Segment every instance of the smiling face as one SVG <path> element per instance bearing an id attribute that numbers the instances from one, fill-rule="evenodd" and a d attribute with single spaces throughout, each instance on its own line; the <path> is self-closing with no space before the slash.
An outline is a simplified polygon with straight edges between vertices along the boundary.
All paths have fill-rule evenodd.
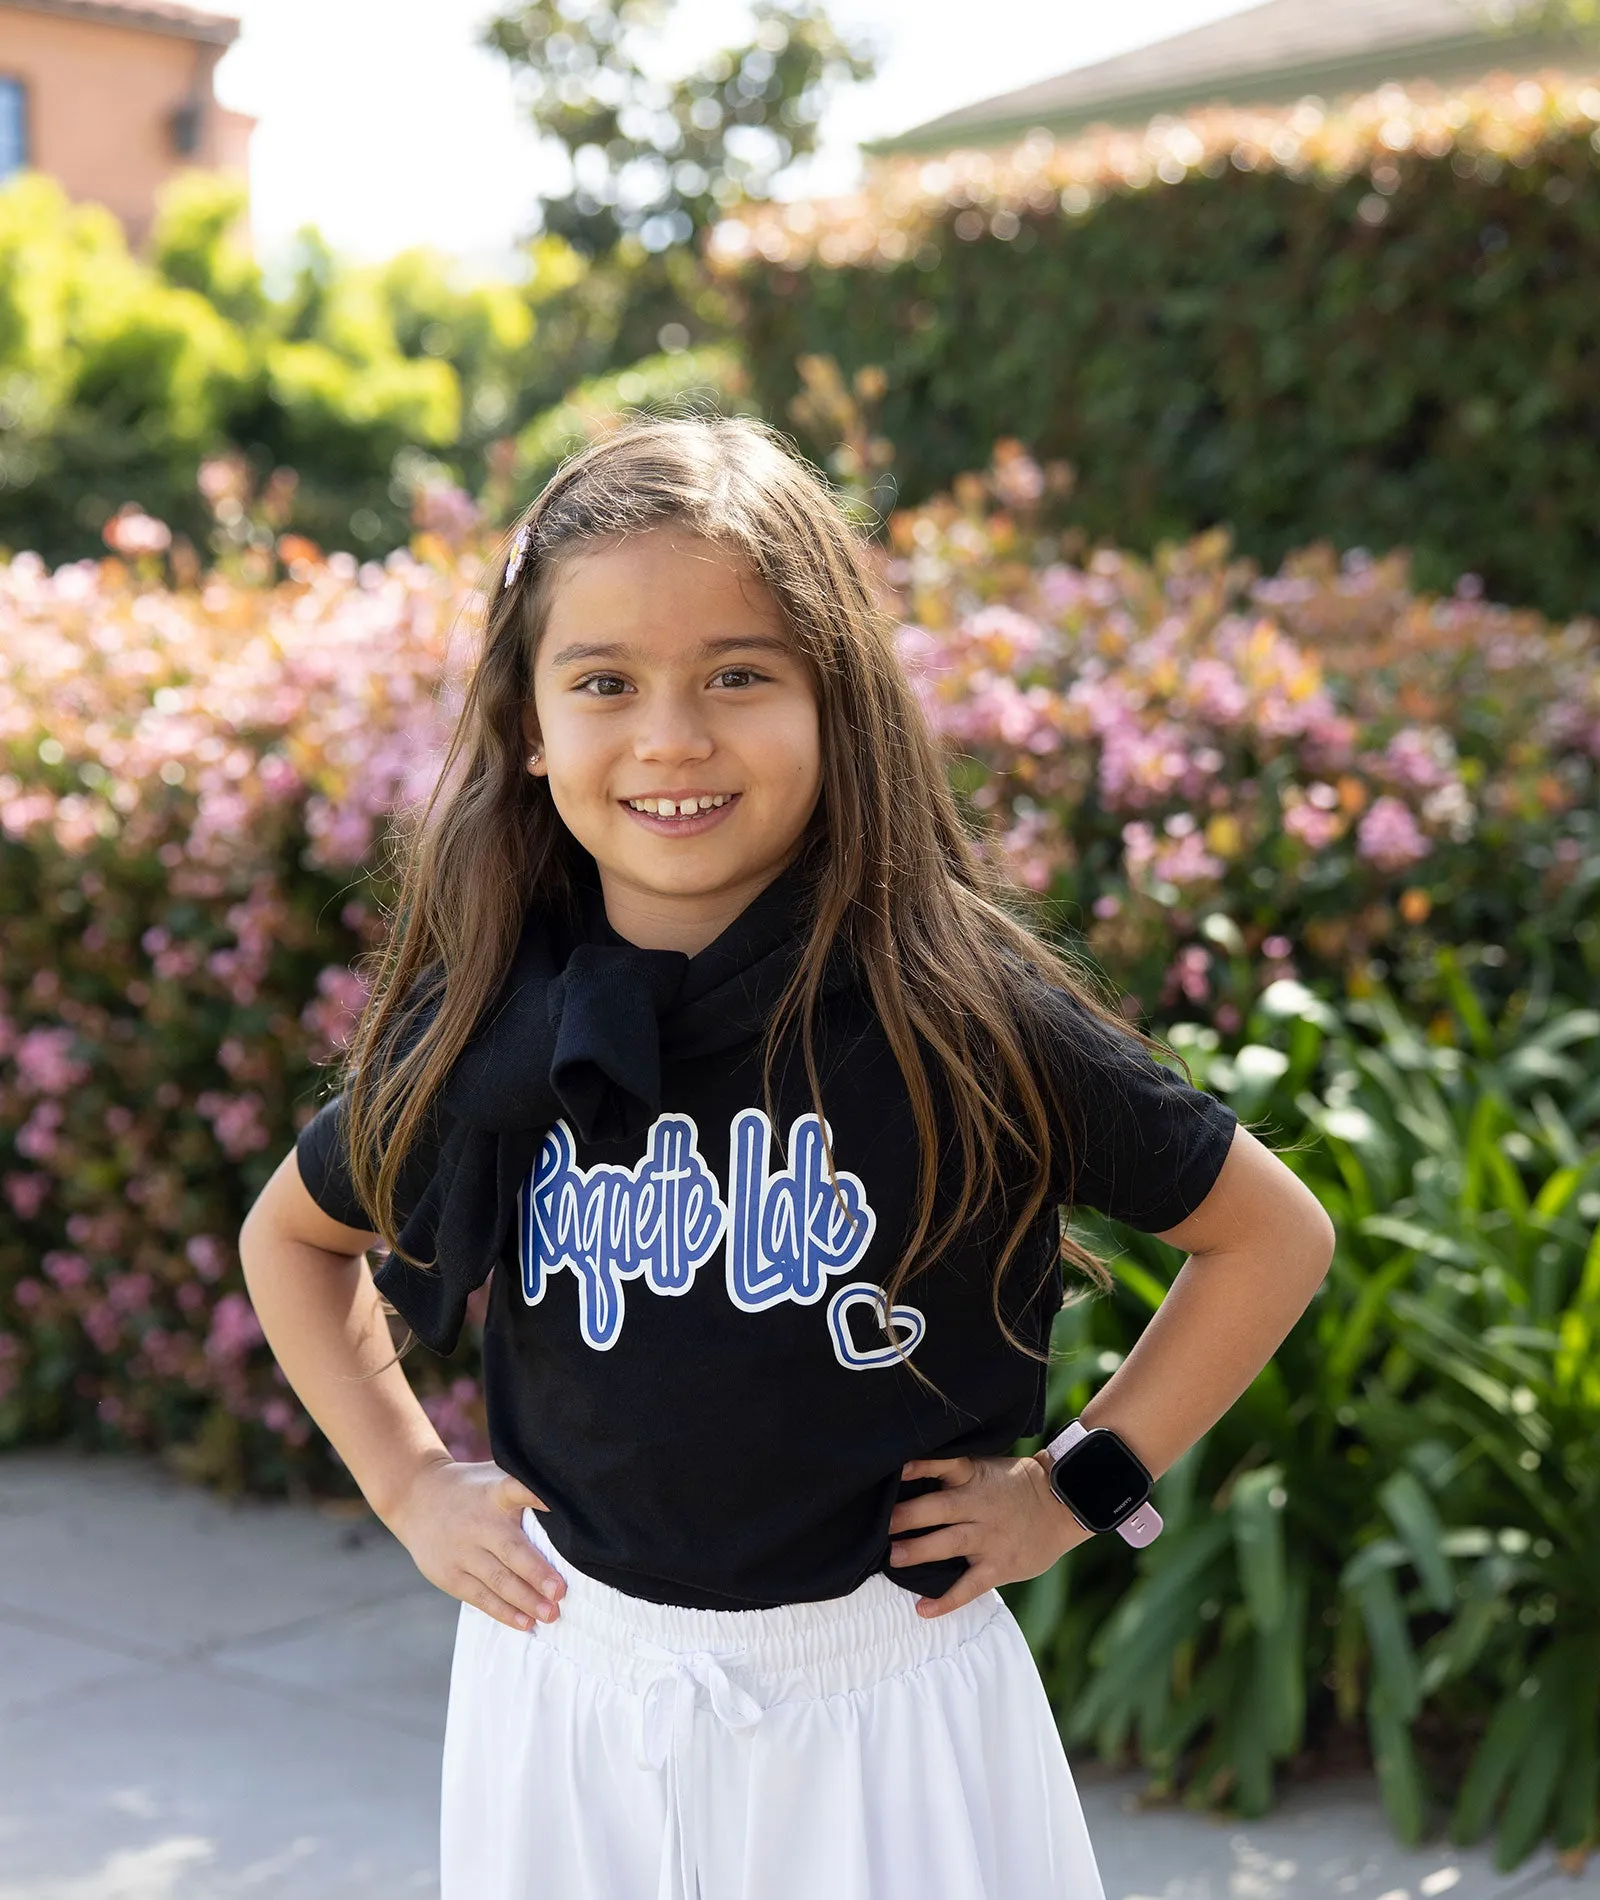
<path id="1" fill-rule="evenodd" d="M 641 946 L 696 952 L 714 939 L 794 857 L 821 792 L 820 721 L 811 677 L 771 593 L 735 554 L 681 526 L 664 525 L 562 559 L 534 664 L 533 699 L 523 726 L 560 818 L 598 865 L 608 919 L 620 935 Z"/>

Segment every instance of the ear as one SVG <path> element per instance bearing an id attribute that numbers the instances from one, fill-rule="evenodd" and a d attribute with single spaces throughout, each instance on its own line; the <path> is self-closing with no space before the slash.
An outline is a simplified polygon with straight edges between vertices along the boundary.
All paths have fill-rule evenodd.
<path id="1" fill-rule="evenodd" d="M 547 768 L 543 754 L 543 743 L 531 703 L 525 711 L 522 722 L 524 767 L 531 776 L 547 776 Z M 531 766 L 527 764 L 528 757 L 535 752 L 539 754 L 537 763 Z"/>

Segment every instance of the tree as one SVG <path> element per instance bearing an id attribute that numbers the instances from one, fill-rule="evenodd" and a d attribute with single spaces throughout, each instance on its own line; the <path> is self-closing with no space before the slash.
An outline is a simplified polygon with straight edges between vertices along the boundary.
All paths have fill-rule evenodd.
<path id="1" fill-rule="evenodd" d="M 544 204 L 545 227 L 593 258 L 611 253 L 628 237 L 654 253 L 685 243 L 726 209 L 767 196 L 786 169 L 815 150 L 822 112 L 839 87 L 872 77 L 876 57 L 866 44 L 847 40 L 834 28 L 823 0 L 755 0 L 748 43 L 717 53 L 677 79 L 660 78 L 649 55 L 677 0 L 527 0 L 488 22 L 482 40 L 526 73 L 530 114 L 537 128 L 563 149 L 570 163 L 570 186 Z"/>

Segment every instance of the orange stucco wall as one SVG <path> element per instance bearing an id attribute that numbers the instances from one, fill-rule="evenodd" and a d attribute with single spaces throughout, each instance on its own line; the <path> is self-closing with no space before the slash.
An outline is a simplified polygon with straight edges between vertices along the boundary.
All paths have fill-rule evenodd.
<path id="1" fill-rule="evenodd" d="M 215 105 L 210 76 L 222 49 L 171 35 L 14 8 L 0 2 L 0 75 L 20 79 L 27 91 L 30 166 L 57 178 L 73 198 L 102 202 L 118 214 L 136 246 L 148 232 L 159 187 L 176 172 L 192 165 L 242 168 L 252 121 Z M 173 110 L 191 98 L 205 102 L 199 148 L 189 157 L 175 151 L 169 126 Z"/>

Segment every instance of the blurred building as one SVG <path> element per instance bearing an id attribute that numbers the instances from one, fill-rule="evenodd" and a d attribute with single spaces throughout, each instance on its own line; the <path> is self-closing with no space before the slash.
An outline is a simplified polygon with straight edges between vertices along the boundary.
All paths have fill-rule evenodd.
<path id="1" fill-rule="evenodd" d="M 1066 135 L 1092 124 L 1142 126 L 1157 114 L 1178 114 L 1210 104 L 1290 104 L 1311 94 L 1330 102 L 1373 90 L 1388 81 L 1462 83 L 1495 72 L 1529 72 L 1566 64 L 1582 45 L 1576 38 L 1547 30 L 1496 26 L 1494 0 L 1270 0 L 1131 52 L 951 112 L 868 147 L 875 154 L 1006 146 L 1037 128 Z M 1592 45 L 1580 62 L 1584 71 L 1595 64 Z M 1514 23 L 1516 8 L 1503 0 L 1501 9 Z"/>
<path id="2" fill-rule="evenodd" d="M 248 146 L 254 118 L 220 107 L 213 94 L 213 69 L 240 32 L 238 19 L 160 0 L 0 0 L 0 180 L 28 167 L 56 177 L 73 198 L 104 203 L 120 217 L 134 245 L 142 241 L 152 220 L 158 190 L 175 171 L 192 166 L 248 172 Z"/>

